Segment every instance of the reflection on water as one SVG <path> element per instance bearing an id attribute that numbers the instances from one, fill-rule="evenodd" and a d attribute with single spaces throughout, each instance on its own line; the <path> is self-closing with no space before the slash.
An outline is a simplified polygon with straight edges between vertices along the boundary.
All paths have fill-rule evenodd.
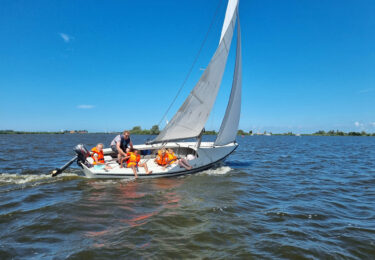
<path id="1" fill-rule="evenodd" d="M 147 191 L 143 191 L 143 187 L 144 183 L 135 181 L 93 180 L 88 181 L 86 184 L 93 187 L 88 196 L 83 198 L 84 204 L 79 207 L 87 207 L 87 211 L 91 212 L 92 217 L 82 219 L 78 217 L 77 221 L 83 222 L 84 221 L 88 224 L 96 224 L 104 221 L 100 216 L 110 216 L 111 225 L 103 230 L 85 232 L 85 236 L 93 240 L 93 246 L 98 247 L 109 246 L 112 242 L 113 233 L 127 232 L 131 228 L 136 228 L 146 224 L 152 220 L 152 218 L 161 214 L 173 215 L 173 209 L 179 207 L 180 196 L 175 190 L 181 185 L 182 179 L 175 178 L 171 179 L 165 178 L 161 179 L 147 180 L 143 182 L 150 182 Z M 108 205 L 105 207 L 98 207 L 98 205 Z M 157 193 L 157 198 L 153 195 Z M 106 202 L 110 201 L 109 206 Z M 146 242 L 143 247 L 148 245 Z M 118 212 L 114 213 L 115 209 Z"/>
<path id="2" fill-rule="evenodd" d="M 52 178 L 44 174 L 68 161 L 73 156 L 72 147 L 78 143 L 84 143 L 89 147 L 99 142 L 109 144 L 113 135 L 40 135 L 0 136 L 0 142 L 6 149 L 0 150 L 0 259 L 19 259 L 42 258 L 52 259 L 135 258 L 258 258 L 371 259 L 375 252 L 375 211 L 375 159 L 375 137 L 316 137 L 260 136 L 239 138 L 239 148 L 219 167 L 190 176 L 147 180 L 96 180 L 83 178 L 77 166 L 57 178 Z M 147 137 L 133 136 L 133 142 L 142 143 Z"/>

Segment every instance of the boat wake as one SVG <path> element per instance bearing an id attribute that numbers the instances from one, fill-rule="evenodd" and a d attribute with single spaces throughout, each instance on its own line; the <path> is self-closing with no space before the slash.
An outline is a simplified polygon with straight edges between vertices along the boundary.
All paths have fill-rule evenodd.
<path id="1" fill-rule="evenodd" d="M 51 175 L 43 174 L 26 174 L 4 173 L 0 173 L 0 186 L 7 185 L 13 185 L 11 184 L 20 185 L 34 184 L 38 185 L 43 183 L 47 183 L 59 181 L 63 181 L 70 180 L 78 178 L 84 178 L 86 177 L 73 172 L 69 172 L 67 173 L 63 173 L 59 176 L 53 177 Z M 224 175 L 228 173 L 234 169 L 228 166 L 220 166 L 220 167 L 209 169 L 201 172 L 198 174 L 207 175 Z M 116 183 L 121 182 L 131 182 L 136 179 L 126 179 L 122 180 L 97 180 L 93 182 L 103 185 Z"/>
<path id="2" fill-rule="evenodd" d="M 68 179 L 79 177 L 82 177 L 74 173 L 64 173 L 62 174 L 58 177 L 51 177 L 50 175 L 40 174 L 17 174 L 4 173 L 0 174 L 0 186 L 3 185 L 17 184 L 19 185 L 31 183 L 49 182 L 53 180 L 53 181 L 57 180 Z"/>
<path id="3" fill-rule="evenodd" d="M 201 172 L 200 174 L 209 175 L 224 175 L 230 172 L 231 170 L 232 172 L 232 168 L 228 166 L 219 166 L 221 167 L 209 169 Z"/>

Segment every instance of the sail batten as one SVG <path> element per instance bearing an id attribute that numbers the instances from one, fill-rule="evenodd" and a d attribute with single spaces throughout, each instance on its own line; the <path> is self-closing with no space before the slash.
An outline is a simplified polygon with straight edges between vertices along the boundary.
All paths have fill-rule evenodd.
<path id="1" fill-rule="evenodd" d="M 183 104 L 163 130 L 151 143 L 157 143 L 198 137 L 204 127 L 215 102 L 218 91 L 220 87 L 226 64 L 234 31 L 234 23 L 236 23 L 238 0 L 229 0 L 222 30 L 222 32 L 219 44 L 210 62 L 203 73 L 200 79 L 188 96 Z"/>
<path id="2" fill-rule="evenodd" d="M 235 69 L 233 79 L 232 88 L 229 101 L 227 107 L 224 118 L 222 123 L 216 140 L 214 144 L 217 145 L 225 145 L 231 142 L 235 141 L 238 129 L 241 107 L 242 78 L 242 64 L 241 41 L 240 22 L 238 17 L 237 24 L 237 41 L 236 58 Z"/>

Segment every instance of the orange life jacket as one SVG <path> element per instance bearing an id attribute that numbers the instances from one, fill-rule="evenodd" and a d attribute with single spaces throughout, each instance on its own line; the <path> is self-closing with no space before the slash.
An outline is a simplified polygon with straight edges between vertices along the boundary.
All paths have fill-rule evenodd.
<path id="1" fill-rule="evenodd" d="M 175 156 L 174 152 L 171 153 L 167 152 L 166 155 L 165 163 L 168 164 L 172 164 L 177 160 L 177 156 Z"/>
<path id="2" fill-rule="evenodd" d="M 127 161 L 127 167 L 129 168 L 133 166 L 138 166 L 138 164 L 140 160 L 140 156 L 138 153 L 137 156 L 134 152 L 131 152 L 127 153 L 127 156 L 130 156 L 128 160 Z"/>
<path id="3" fill-rule="evenodd" d="M 166 165 L 165 159 L 166 155 L 166 153 L 163 157 L 162 152 L 160 149 L 158 152 L 158 155 L 156 159 L 157 164 L 162 166 Z"/>
<path id="4" fill-rule="evenodd" d="M 93 164 L 96 165 L 97 163 L 95 159 L 95 157 L 97 158 L 98 162 L 99 163 L 103 163 L 103 164 L 105 163 L 103 150 L 102 150 L 99 152 L 97 148 L 98 147 L 95 147 L 91 149 L 92 154 L 91 156 L 93 159 L 94 160 Z M 96 154 L 97 156 L 97 157 L 95 156 Z"/>

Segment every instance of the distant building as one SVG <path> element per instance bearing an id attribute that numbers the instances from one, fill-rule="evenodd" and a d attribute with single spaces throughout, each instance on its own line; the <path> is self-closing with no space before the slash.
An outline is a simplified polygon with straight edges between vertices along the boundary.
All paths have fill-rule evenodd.
<path id="1" fill-rule="evenodd" d="M 76 133 L 82 134 L 86 134 L 89 132 L 86 130 L 64 130 L 65 131 L 62 133 L 68 134 L 78 134 Z"/>

